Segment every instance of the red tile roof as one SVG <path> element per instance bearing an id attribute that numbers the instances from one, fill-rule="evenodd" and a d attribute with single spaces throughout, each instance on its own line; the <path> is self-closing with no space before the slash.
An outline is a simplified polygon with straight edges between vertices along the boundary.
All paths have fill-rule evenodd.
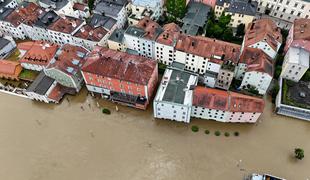
<path id="1" fill-rule="evenodd" d="M 34 3 L 30 2 L 32 3 L 27 4 L 26 8 L 22 6 L 18 8 L 5 18 L 5 20 L 11 23 L 16 27 L 22 23 L 32 26 L 31 25 L 34 23 L 38 20 L 39 15 L 43 13 L 44 11 L 44 9 Z"/>
<path id="2" fill-rule="evenodd" d="M 295 40 L 306 40 L 310 41 L 310 19 L 306 19 L 302 18 L 301 19 L 297 19 L 294 21 L 293 38 Z"/>
<path id="3" fill-rule="evenodd" d="M 46 68 L 48 69 L 50 68 L 54 68 L 59 70 L 71 76 L 71 75 L 75 75 L 78 72 L 80 72 L 81 68 L 84 64 L 86 62 L 84 58 L 88 52 L 85 48 L 79 46 L 69 45 L 71 44 L 66 44 L 62 46 L 62 47 L 59 51 L 61 52 L 60 53 L 57 57 L 55 62 L 51 62 Z"/>
<path id="4" fill-rule="evenodd" d="M 11 77 L 18 78 L 18 77 L 22 70 L 21 66 L 19 62 L 10 61 L 6 60 L 0 60 L 0 74 L 3 74 Z"/>
<path id="5" fill-rule="evenodd" d="M 70 34 L 80 26 L 83 22 L 83 20 L 72 17 L 66 16 L 61 18 L 60 18 L 56 21 L 50 25 L 49 24 L 48 29 L 59 32 Z"/>
<path id="6" fill-rule="evenodd" d="M 264 101 L 263 99 L 232 92 L 216 89 L 210 88 L 206 88 L 201 86 L 197 86 L 194 91 L 193 104 L 193 106 L 197 106 L 206 108 L 211 109 L 215 109 L 224 111 L 237 112 L 259 112 L 259 113 L 263 112 L 264 106 Z"/>
<path id="7" fill-rule="evenodd" d="M 75 33 L 74 36 L 79 38 L 88 40 L 98 42 L 108 33 L 102 26 L 96 27 L 98 28 L 94 28 L 89 25 L 85 25 Z"/>
<path id="8" fill-rule="evenodd" d="M 55 56 L 56 52 L 58 49 L 58 45 L 56 44 L 50 43 L 43 41 L 30 41 L 26 42 L 20 43 L 17 45 L 17 49 L 26 51 L 26 52 L 22 58 L 20 60 L 21 63 L 26 63 L 42 65 L 48 65 L 51 60 Z"/>
<path id="9" fill-rule="evenodd" d="M 161 26 L 154 21 L 153 21 L 148 17 L 144 17 L 144 18 L 140 20 L 136 26 L 136 27 L 140 28 L 144 30 L 146 34 L 145 33 L 144 38 L 152 40 L 156 40 L 157 36 L 158 36 L 157 34 L 157 30 L 162 28 L 161 27 Z"/>
<path id="10" fill-rule="evenodd" d="M 236 44 L 226 42 L 214 39 L 204 37 L 200 36 L 190 36 L 183 34 L 181 34 L 178 41 L 177 42 L 176 48 L 177 50 L 207 58 L 211 59 L 214 55 L 216 56 L 223 57 L 223 60 L 229 60 L 235 63 L 237 63 L 239 58 L 241 46 Z"/>
<path id="11" fill-rule="evenodd" d="M 75 10 L 77 10 L 84 11 L 88 9 L 88 6 L 84 4 L 78 3 L 74 3 L 73 8 Z"/>
<path id="12" fill-rule="evenodd" d="M 87 62 L 83 65 L 82 71 L 91 73 L 103 76 L 121 80 L 135 83 L 145 85 L 147 85 L 157 65 L 156 61 L 151 59 L 140 56 L 128 54 L 123 52 L 116 51 L 106 48 L 96 47 L 87 58 Z"/>
<path id="13" fill-rule="evenodd" d="M 174 46 L 176 43 L 180 34 L 180 32 L 181 28 L 177 25 L 174 23 L 171 23 L 164 25 L 164 32 L 160 34 L 156 41 L 159 43 L 170 46 Z"/>
<path id="14" fill-rule="evenodd" d="M 260 49 L 252 48 L 245 48 L 241 56 L 240 55 L 240 59 L 239 63 L 242 63 L 247 64 L 247 70 L 248 72 L 253 71 L 255 71 L 267 73 L 271 76 L 273 77 L 274 67 L 273 60 L 266 54 Z"/>
<path id="15" fill-rule="evenodd" d="M 246 47 L 247 47 L 261 41 L 266 41 L 276 52 L 277 48 L 277 42 L 282 43 L 282 39 L 281 30 L 277 26 L 271 19 L 264 18 L 262 19 L 256 20 L 251 23 L 247 28 L 246 33 L 244 37 L 244 43 Z"/>

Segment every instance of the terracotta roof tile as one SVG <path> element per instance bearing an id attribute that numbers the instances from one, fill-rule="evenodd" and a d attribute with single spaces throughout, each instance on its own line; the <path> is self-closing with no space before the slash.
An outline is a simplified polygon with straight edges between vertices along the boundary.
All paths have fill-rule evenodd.
<path id="1" fill-rule="evenodd" d="M 193 106 L 197 106 L 206 108 L 211 109 L 215 109 L 224 111 L 237 112 L 259 112 L 259 113 L 263 112 L 264 106 L 264 100 L 262 99 L 237 93 L 216 89 L 203 87 L 201 86 L 197 86 L 194 91 L 193 104 Z"/>
<path id="2" fill-rule="evenodd" d="M 146 85 L 150 79 L 157 65 L 156 61 L 141 56 L 133 55 L 122 52 L 112 50 L 106 48 L 96 47 L 89 55 L 87 58 L 87 62 L 83 65 L 82 71 L 100 75 L 103 76 L 117 79 L 135 83 L 139 84 Z"/>
<path id="3" fill-rule="evenodd" d="M 18 78 L 18 76 L 21 72 L 22 70 L 21 66 L 19 62 L 4 60 L 0 60 L 0 74 L 4 74 L 12 77 Z"/>
<path id="4" fill-rule="evenodd" d="M 75 33 L 74 36 L 79 38 L 88 40 L 98 42 L 108 33 L 102 26 L 95 28 L 94 28 L 89 25 L 85 25 Z"/>
<path id="5" fill-rule="evenodd" d="M 164 32 L 160 34 L 156 41 L 159 43 L 170 46 L 175 46 L 176 43 L 180 34 L 181 28 L 177 25 L 174 23 L 170 23 L 165 25 L 164 24 L 163 30 L 164 28 Z"/>
<path id="6" fill-rule="evenodd" d="M 294 21 L 293 38 L 295 40 L 305 40 L 310 41 L 310 19 L 306 19 L 302 18 L 301 19 L 297 19 Z"/>
<path id="7" fill-rule="evenodd" d="M 87 55 L 88 51 L 89 50 L 84 49 L 83 47 L 71 45 L 70 44 L 66 44 L 62 46 L 62 47 L 57 54 L 59 55 L 56 58 L 55 56 L 56 61 L 54 62 L 52 62 L 46 67 L 47 69 L 51 68 L 55 68 L 71 76 L 71 75 L 75 75 L 76 73 L 80 72 L 81 68 L 84 64 L 87 61 L 83 58 Z"/>
<path id="8" fill-rule="evenodd" d="M 20 60 L 21 63 L 26 63 L 44 65 L 48 65 L 55 55 L 58 48 L 58 45 L 56 44 L 50 43 L 43 41 L 29 41 L 31 42 L 27 42 L 19 43 L 17 46 L 18 49 L 26 51 L 26 52 L 22 58 Z"/>
<path id="9" fill-rule="evenodd" d="M 44 11 L 44 9 L 34 3 L 30 2 L 32 3 L 28 3 L 26 7 L 21 6 L 21 7 L 18 8 L 5 18 L 5 20 L 11 23 L 16 27 L 22 23 L 32 26 L 30 25 L 34 24 L 38 19 L 39 15 L 43 13 Z"/>
<path id="10" fill-rule="evenodd" d="M 48 29 L 59 32 L 70 34 L 80 26 L 83 22 L 83 20 L 72 17 L 66 16 L 61 18 L 60 18 L 49 26 L 48 25 Z"/>
<path id="11" fill-rule="evenodd" d="M 190 36 L 183 34 L 181 34 L 178 41 L 177 42 L 176 49 L 180 51 L 208 58 L 210 59 L 215 57 L 216 56 L 225 61 L 229 60 L 235 63 L 237 63 L 239 58 L 241 46 L 236 44 L 226 42 L 214 39 L 204 37 L 200 36 Z"/>
<path id="12" fill-rule="evenodd" d="M 282 43 L 282 39 L 281 30 L 277 26 L 271 19 L 264 18 L 262 19 L 256 20 L 251 23 L 248 27 L 246 31 L 246 33 L 244 37 L 244 43 L 246 47 L 247 47 L 261 41 L 266 41 L 276 52 L 277 50 L 277 42 Z"/>
<path id="13" fill-rule="evenodd" d="M 137 27 L 143 29 L 145 32 L 144 38 L 152 40 L 156 40 L 159 34 L 157 33 L 162 29 L 161 26 L 154 21 L 153 21 L 148 17 L 144 17 L 144 18 L 140 20 L 136 26 Z"/>
<path id="14" fill-rule="evenodd" d="M 240 59 L 239 63 L 242 63 L 247 64 L 247 70 L 248 72 L 253 71 L 255 71 L 267 73 L 272 77 L 273 77 L 274 67 L 273 60 L 266 54 L 260 49 L 252 48 L 245 48 L 241 56 L 240 55 Z"/>

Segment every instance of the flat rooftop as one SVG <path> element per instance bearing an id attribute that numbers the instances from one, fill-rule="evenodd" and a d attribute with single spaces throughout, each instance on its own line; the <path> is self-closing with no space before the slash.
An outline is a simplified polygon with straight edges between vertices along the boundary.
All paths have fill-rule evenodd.
<path id="1" fill-rule="evenodd" d="M 170 67 L 166 69 L 156 96 L 155 101 L 164 101 L 174 103 L 187 105 L 191 105 L 192 103 L 193 90 L 197 83 L 197 76 L 194 75 L 188 72 Z"/>

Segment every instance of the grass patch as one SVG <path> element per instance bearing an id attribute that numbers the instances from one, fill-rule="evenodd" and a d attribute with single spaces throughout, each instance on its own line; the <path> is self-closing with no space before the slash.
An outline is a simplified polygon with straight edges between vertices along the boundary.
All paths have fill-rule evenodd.
<path id="1" fill-rule="evenodd" d="M 221 132 L 219 131 L 215 131 L 214 135 L 215 133 L 215 136 L 220 136 L 221 134 Z"/>
<path id="2" fill-rule="evenodd" d="M 191 128 L 192 132 L 198 132 L 199 131 L 199 127 L 195 125 L 194 124 Z"/>
<path id="3" fill-rule="evenodd" d="M 38 76 L 39 72 L 25 69 L 23 69 L 19 76 L 20 79 L 28 80 L 32 81 Z"/>
<path id="4" fill-rule="evenodd" d="M 205 134 L 210 134 L 210 131 L 209 130 L 205 130 Z"/>
<path id="5" fill-rule="evenodd" d="M 111 113 L 111 111 L 109 109 L 103 108 L 102 111 L 103 114 L 107 114 L 110 115 Z"/>
<path id="6" fill-rule="evenodd" d="M 235 137 L 236 136 L 239 136 L 240 135 L 239 132 L 235 131 L 237 132 L 234 132 Z"/>
<path id="7" fill-rule="evenodd" d="M 6 57 L 7 60 L 14 61 L 18 61 L 19 59 L 19 55 L 21 54 L 19 50 L 17 49 L 15 49 L 7 59 Z"/>
<path id="8" fill-rule="evenodd" d="M 229 132 L 225 132 L 224 134 L 227 138 L 228 136 L 229 138 L 230 134 Z"/>

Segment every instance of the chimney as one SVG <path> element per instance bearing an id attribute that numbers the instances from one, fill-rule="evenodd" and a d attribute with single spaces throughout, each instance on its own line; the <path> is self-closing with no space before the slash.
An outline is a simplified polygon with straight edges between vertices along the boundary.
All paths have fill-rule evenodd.
<path id="1" fill-rule="evenodd" d="M 195 42 L 193 40 L 191 44 L 194 48 L 195 45 Z"/>

